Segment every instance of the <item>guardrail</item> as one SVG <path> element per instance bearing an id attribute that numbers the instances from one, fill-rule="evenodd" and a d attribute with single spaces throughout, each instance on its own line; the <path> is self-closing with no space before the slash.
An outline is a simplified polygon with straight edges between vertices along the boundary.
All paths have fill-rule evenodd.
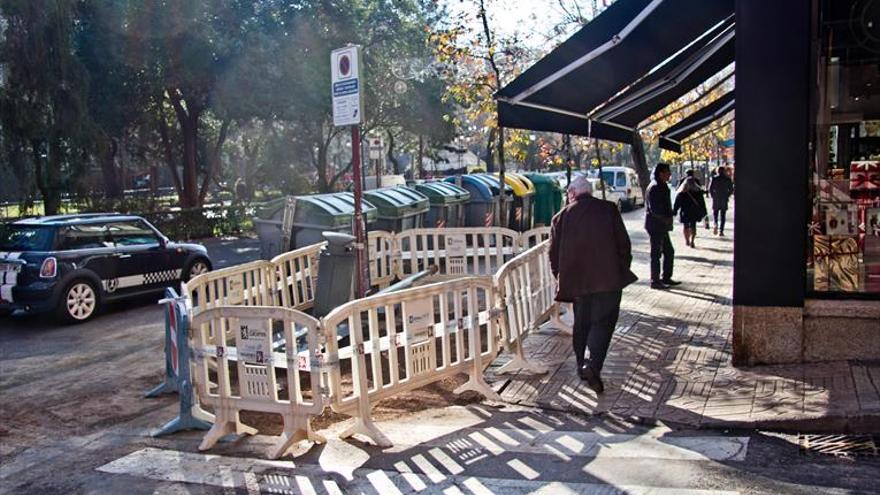
<path id="1" fill-rule="evenodd" d="M 242 423 L 239 414 L 244 410 L 280 414 L 283 419 L 283 432 L 268 453 L 270 458 L 277 458 L 285 454 L 295 442 L 305 439 L 320 442 L 326 441 L 311 430 L 310 418 L 321 413 L 324 407 L 320 384 L 320 363 L 311 356 L 319 356 L 318 320 L 304 313 L 289 308 L 256 306 L 218 307 L 205 310 L 194 317 L 192 321 L 195 360 L 196 388 L 200 404 L 214 409 L 215 421 L 199 446 L 200 451 L 209 449 L 221 438 L 231 433 L 242 434 L 255 434 L 257 430 Z M 285 345 L 284 352 L 274 352 L 273 328 L 280 325 Z M 306 345 L 303 351 L 298 350 L 297 327 L 305 328 Z M 309 375 L 308 388 L 303 386 L 301 372 Z M 287 392 L 287 398 L 279 398 L 279 388 Z M 282 379 L 276 375 L 277 370 L 285 371 Z"/>
<path id="2" fill-rule="evenodd" d="M 470 379 L 454 393 L 473 390 L 490 399 L 501 399 L 483 380 L 482 371 L 497 355 L 497 326 L 492 314 L 495 304 L 492 281 L 487 278 L 466 278 L 353 301 L 337 308 L 321 320 L 330 360 L 339 362 L 329 374 L 331 408 L 336 412 L 352 415 L 356 418 L 355 425 L 341 434 L 343 438 L 361 433 L 380 446 L 391 446 L 391 442 L 376 427 L 371 418 L 371 408 L 379 400 L 435 382 L 454 374 L 467 373 Z M 353 388 L 345 391 L 342 385 L 350 372 Z M 347 345 L 339 347 L 340 335 L 348 335 Z"/>
<path id="3" fill-rule="evenodd" d="M 396 235 L 400 256 L 398 264 L 398 276 L 405 277 L 417 273 L 434 265 L 438 266 L 440 275 L 462 276 L 469 275 L 491 276 L 502 265 L 518 253 L 520 234 L 512 230 L 498 227 L 478 228 L 426 229 L 415 229 L 404 231 Z"/>
<path id="4" fill-rule="evenodd" d="M 318 259 L 323 243 L 279 255 L 271 261 L 254 262 L 201 275 L 183 285 L 192 330 L 189 343 L 193 349 L 195 391 L 199 403 L 211 409 L 217 419 L 199 448 L 208 449 L 227 433 L 252 434 L 254 430 L 240 422 L 239 413 L 244 410 L 281 414 L 285 429 L 268 456 L 275 458 L 286 454 L 293 443 L 301 439 L 323 440 L 310 431 L 309 420 L 329 405 L 333 411 L 354 416 L 355 424 L 341 436 L 361 434 L 383 447 L 391 444 L 372 421 L 371 410 L 376 401 L 464 372 L 469 379 L 456 393 L 471 389 L 495 401 L 500 398 L 483 379 L 483 372 L 502 348 L 514 356 L 500 371 L 524 370 L 541 374 L 546 368 L 525 361 L 521 343 L 543 321 L 558 316 L 554 281 L 549 265 L 549 228 L 521 234 L 503 228 L 469 228 L 461 229 L 417 229 L 396 234 L 371 233 L 370 267 L 374 287 L 434 267 L 451 280 L 367 297 L 342 304 L 319 321 L 302 312 L 312 306 L 319 269 Z"/>
<path id="5" fill-rule="evenodd" d="M 540 323 L 553 316 L 553 311 L 556 306 L 555 299 L 555 287 L 549 263 L 549 242 L 545 241 L 526 251 L 504 265 L 495 276 L 494 284 L 502 304 L 501 308 L 506 318 L 503 325 L 502 340 L 505 350 L 513 354 L 513 358 L 498 370 L 498 374 L 521 370 L 525 370 L 537 373 L 546 373 L 546 367 L 530 363 L 525 359 L 521 345 L 529 332 L 536 328 Z"/>

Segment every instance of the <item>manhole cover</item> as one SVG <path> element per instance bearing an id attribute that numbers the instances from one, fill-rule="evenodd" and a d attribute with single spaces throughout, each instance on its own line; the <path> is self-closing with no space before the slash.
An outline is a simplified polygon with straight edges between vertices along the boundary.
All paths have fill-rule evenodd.
<path id="1" fill-rule="evenodd" d="M 872 435 L 823 435 L 801 434 L 798 438 L 801 453 L 808 454 L 816 454 L 829 455 L 841 457 L 849 457 L 878 456 L 878 448 L 877 443 Z"/>

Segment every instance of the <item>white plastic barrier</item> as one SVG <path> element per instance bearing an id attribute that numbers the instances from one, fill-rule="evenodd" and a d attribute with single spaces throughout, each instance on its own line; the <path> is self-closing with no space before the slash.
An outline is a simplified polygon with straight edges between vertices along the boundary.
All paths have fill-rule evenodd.
<path id="1" fill-rule="evenodd" d="M 369 262 L 369 274 L 371 286 L 381 289 L 389 286 L 397 277 L 397 259 L 398 255 L 396 237 L 394 233 L 383 231 L 370 231 L 368 234 L 368 242 L 367 251 Z"/>
<path id="2" fill-rule="evenodd" d="M 503 228 L 477 228 L 466 228 L 415 229 L 404 231 L 396 235 L 400 258 L 398 264 L 398 277 L 403 278 L 437 265 L 439 275 L 456 276 L 476 275 L 481 276 L 492 276 L 499 267 L 518 253 L 520 234 L 512 230 Z"/>
<path id="3" fill-rule="evenodd" d="M 380 446 L 391 446 L 390 442 L 371 420 L 371 408 L 376 402 L 408 390 L 415 389 L 459 373 L 467 373 L 470 379 L 454 392 L 473 390 L 490 399 L 501 399 L 484 381 L 482 371 L 497 355 L 498 328 L 494 317 L 495 299 L 492 281 L 488 278 L 469 277 L 353 301 L 337 308 L 322 320 L 329 362 L 339 362 L 329 373 L 331 407 L 334 411 L 355 416 L 356 424 L 342 434 L 342 438 L 361 433 Z M 338 337 L 345 334 L 349 336 L 347 344 L 340 348 Z M 343 388 L 350 376 L 352 388 Z"/>
<path id="4" fill-rule="evenodd" d="M 240 265 L 213 271 L 197 276 L 182 285 L 182 292 L 187 299 L 192 317 L 210 308 L 221 306 L 274 306 L 276 281 L 275 276 L 275 265 L 269 261 L 259 260 Z"/>
<path id="5" fill-rule="evenodd" d="M 526 336 L 542 322 L 553 315 L 555 306 L 555 286 L 549 263 L 549 241 L 545 241 L 519 255 L 504 265 L 494 278 L 494 284 L 502 304 L 502 340 L 505 350 L 513 354 L 513 358 L 497 372 L 502 373 L 520 370 L 526 370 L 538 373 L 546 373 L 546 367 L 529 363 L 524 356 L 522 346 Z"/>
<path id="6" fill-rule="evenodd" d="M 283 431 L 278 440 L 268 453 L 270 458 L 277 458 L 287 453 L 293 444 L 304 439 L 320 442 L 325 440 L 311 430 L 310 418 L 322 413 L 324 406 L 320 383 L 319 321 L 308 315 L 292 309 L 256 306 L 249 306 L 207 308 L 192 319 L 195 365 L 195 388 L 201 406 L 212 408 L 216 420 L 198 448 L 204 450 L 211 448 L 219 439 L 228 434 L 255 434 L 256 430 L 240 422 L 240 411 L 252 411 L 280 414 L 283 419 Z M 286 344 L 285 352 L 272 352 L 273 329 L 279 325 Z M 306 348 L 297 353 L 297 329 L 305 328 Z M 309 374 L 308 390 L 305 389 L 301 373 Z M 284 369 L 284 377 L 279 379 L 275 373 Z M 279 389 L 285 392 L 285 397 L 279 397 Z"/>
<path id="7" fill-rule="evenodd" d="M 274 299 L 274 305 L 304 311 L 313 307 L 316 290 L 320 252 L 327 243 L 319 243 L 294 250 L 277 256 L 270 261 L 276 272 L 276 281 L 279 298 Z"/>
<path id="8" fill-rule="evenodd" d="M 551 226 L 540 226 L 522 233 L 520 236 L 519 242 L 520 252 L 525 251 L 534 247 L 550 238 Z"/>

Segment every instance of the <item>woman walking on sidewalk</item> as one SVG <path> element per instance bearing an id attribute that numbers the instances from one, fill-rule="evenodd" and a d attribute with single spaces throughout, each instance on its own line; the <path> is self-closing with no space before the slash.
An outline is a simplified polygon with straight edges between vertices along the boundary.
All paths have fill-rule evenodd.
<path id="1" fill-rule="evenodd" d="M 680 214 L 680 219 L 683 225 L 684 237 L 687 245 L 691 247 L 695 247 L 695 240 L 697 229 L 697 223 L 707 216 L 707 212 L 703 190 L 693 177 L 689 177 L 679 186 L 673 208 L 674 214 Z"/>

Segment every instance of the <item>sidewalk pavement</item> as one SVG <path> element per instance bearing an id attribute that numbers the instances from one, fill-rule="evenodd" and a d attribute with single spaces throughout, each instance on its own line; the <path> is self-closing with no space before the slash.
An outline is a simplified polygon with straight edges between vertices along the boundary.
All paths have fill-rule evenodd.
<path id="1" fill-rule="evenodd" d="M 492 372 L 505 363 L 503 354 L 489 370 L 490 380 L 506 402 L 560 411 L 613 416 L 707 428 L 737 427 L 809 432 L 880 431 L 880 363 L 836 362 L 738 368 L 731 365 L 733 228 L 726 237 L 713 237 L 710 231 L 700 227 L 695 249 L 682 244 L 680 224 L 672 234 L 676 252 L 674 278 L 684 283 L 676 288 L 661 291 L 649 289 L 649 244 L 641 225 L 643 210 L 624 215 L 633 242 L 634 258 L 633 269 L 641 280 L 624 291 L 620 318 L 602 374 L 606 390 L 599 398 L 577 375 L 570 334 L 547 323 L 527 339 L 525 349 L 528 360 L 550 366 L 547 374 L 496 375 Z M 570 324 L 571 313 L 562 319 Z"/>

